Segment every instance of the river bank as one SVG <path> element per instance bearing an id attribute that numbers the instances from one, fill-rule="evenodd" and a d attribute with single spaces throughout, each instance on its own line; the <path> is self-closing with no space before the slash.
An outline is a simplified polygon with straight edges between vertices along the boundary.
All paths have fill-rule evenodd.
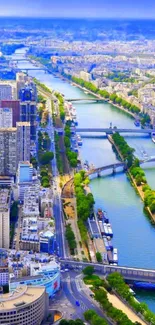
<path id="1" fill-rule="evenodd" d="M 66 78 L 64 79 L 69 82 L 72 85 L 77 87 L 83 91 L 85 92 L 86 90 L 88 94 L 90 94 L 99 99 L 104 100 L 104 101 L 109 103 L 128 114 L 135 119 L 136 117 L 136 115 L 123 107 L 120 105 L 112 102 L 110 99 L 106 98 L 106 99 L 97 94 L 96 94 L 93 92 L 83 87 L 76 83 L 71 81 Z"/>
<path id="2" fill-rule="evenodd" d="M 136 183 L 136 182 L 129 169 L 127 169 L 127 175 L 128 175 L 132 185 L 135 189 L 137 193 L 138 193 L 144 203 L 144 196 L 143 185 L 138 186 Z M 124 159 L 119 149 L 113 140 L 111 135 L 108 135 L 108 139 L 110 142 L 115 148 L 121 160 L 124 161 Z M 145 208 L 150 220 L 151 220 L 154 225 L 155 223 L 155 213 L 152 213 L 149 207 L 145 207 Z"/>
<path id="3" fill-rule="evenodd" d="M 131 112 L 127 109 L 120 105 L 112 102 L 109 98 L 105 98 L 99 95 L 84 87 L 83 87 L 74 81 L 70 80 L 66 77 L 61 75 L 62 74 L 57 73 L 53 73 L 52 70 L 49 69 L 49 66 L 48 68 L 48 72 L 59 77 L 61 79 L 66 81 L 72 85 L 77 87 L 83 91 L 85 92 L 85 91 L 89 94 L 90 94 L 99 99 L 109 103 L 113 105 L 118 108 L 118 109 L 123 111 L 128 114 L 135 119 L 136 119 L 136 114 L 135 114 Z M 37 62 L 39 61 L 32 59 L 29 55 L 28 57 L 33 64 L 35 64 L 35 63 L 40 67 L 47 69 L 46 65 L 44 65 L 40 62 Z"/>

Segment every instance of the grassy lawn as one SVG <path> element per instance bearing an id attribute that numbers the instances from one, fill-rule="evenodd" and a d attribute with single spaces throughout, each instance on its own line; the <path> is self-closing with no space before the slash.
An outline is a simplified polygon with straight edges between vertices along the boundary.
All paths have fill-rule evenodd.
<path id="1" fill-rule="evenodd" d="M 83 279 L 84 283 L 88 285 L 94 285 L 95 287 L 96 283 L 98 285 L 102 285 L 102 281 L 103 282 L 99 277 L 100 276 L 94 275 L 90 275 L 92 276 L 85 276 Z"/>

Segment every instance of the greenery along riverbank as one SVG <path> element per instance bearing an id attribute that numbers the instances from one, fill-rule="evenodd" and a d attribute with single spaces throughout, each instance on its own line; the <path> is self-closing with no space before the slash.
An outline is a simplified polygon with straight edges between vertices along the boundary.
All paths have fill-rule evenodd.
<path id="1" fill-rule="evenodd" d="M 127 303 L 137 312 L 135 313 L 140 313 L 144 318 L 150 325 L 155 325 L 155 314 L 149 310 L 148 306 L 144 303 L 141 303 L 136 300 L 135 299 L 131 293 L 128 286 L 126 285 L 122 276 L 118 273 L 114 273 L 109 275 L 108 275 L 107 279 L 111 287 L 116 290 L 116 291 L 123 299 L 127 301 Z"/>
<path id="2" fill-rule="evenodd" d="M 70 140 L 71 136 L 70 123 L 68 122 L 65 127 L 64 132 L 65 130 L 64 142 L 66 150 L 66 155 L 68 159 L 70 166 L 71 167 L 75 168 L 76 166 L 77 168 L 78 159 L 78 155 L 77 153 L 72 151 L 71 148 L 71 142 Z"/>
<path id="3" fill-rule="evenodd" d="M 96 94 L 100 95 L 100 96 L 110 100 L 115 104 L 119 104 L 121 106 L 125 108 L 133 113 L 140 113 L 140 108 L 134 105 L 119 97 L 115 94 L 116 93 L 111 94 L 105 90 L 102 90 L 98 88 L 90 82 L 87 82 L 80 78 L 74 77 L 75 76 L 71 77 L 72 81 L 89 90 L 95 93 Z"/>
<path id="4" fill-rule="evenodd" d="M 51 88 L 50 90 L 45 84 L 41 83 L 38 79 L 34 78 L 33 77 L 33 81 L 34 81 L 36 85 L 40 86 L 45 92 L 52 94 Z"/>
<path id="5" fill-rule="evenodd" d="M 144 202 L 145 207 L 148 208 L 151 213 L 155 213 L 155 190 L 152 190 L 147 183 L 147 182 L 144 171 L 140 166 L 140 162 L 136 157 L 135 159 L 134 152 L 135 150 L 129 146 L 125 140 L 119 133 L 112 134 L 112 138 L 118 150 L 123 158 L 123 160 L 127 163 L 129 174 L 130 175 L 132 176 L 135 181 L 136 185 L 139 189 L 139 194 L 140 192 L 145 193 L 141 195 L 141 196 Z"/>
<path id="6" fill-rule="evenodd" d="M 76 174 L 74 177 L 74 184 L 76 197 L 77 211 L 78 221 L 78 225 L 80 232 L 82 240 L 87 244 L 88 236 L 87 238 L 87 233 L 86 222 L 92 211 L 95 202 L 92 194 L 90 193 L 86 194 L 84 187 L 89 184 L 89 179 L 85 177 L 85 171 L 81 171 L 81 172 Z"/>
<path id="7" fill-rule="evenodd" d="M 108 298 L 108 292 L 106 291 L 108 287 L 108 285 L 105 280 L 103 280 L 97 276 L 92 274 L 93 272 L 93 267 L 91 266 L 87 266 L 83 271 L 83 273 L 87 276 L 84 278 L 84 282 L 92 286 L 91 288 L 93 293 L 93 297 L 100 305 L 107 317 L 111 319 L 111 322 L 114 322 L 114 324 L 125 325 L 133 325 L 137 324 L 141 324 L 136 322 L 136 323 L 131 321 L 123 311 L 118 309 L 112 305 Z M 110 323 L 104 320 L 100 317 L 97 320 L 97 322 L 95 322 L 96 317 L 98 317 L 94 311 L 95 310 L 89 310 L 84 313 L 85 319 L 91 323 L 93 325 L 103 324 L 104 325 L 105 325 Z M 89 276 L 89 280 L 88 282 L 88 278 Z"/>
<path id="8" fill-rule="evenodd" d="M 59 104 L 59 112 L 61 121 L 64 122 L 65 118 L 65 113 L 64 104 L 64 100 L 63 96 L 59 93 L 55 92 L 55 96 L 57 97 Z"/>

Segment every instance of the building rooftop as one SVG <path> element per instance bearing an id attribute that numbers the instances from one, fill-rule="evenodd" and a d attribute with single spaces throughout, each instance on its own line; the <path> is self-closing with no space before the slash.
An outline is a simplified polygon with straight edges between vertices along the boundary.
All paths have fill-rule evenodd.
<path id="1" fill-rule="evenodd" d="M 45 289 L 44 287 L 26 286 L 27 285 L 23 286 L 17 287 L 17 289 L 7 294 L 4 294 L 0 296 L 0 311 L 2 311 L 12 309 L 19 309 L 20 307 L 24 307 L 23 308 L 27 305 L 32 303 L 42 296 L 42 295 L 45 291 Z"/>
<path id="2" fill-rule="evenodd" d="M 30 122 L 18 122 L 17 121 L 16 126 L 30 126 Z"/>
<path id="3" fill-rule="evenodd" d="M 12 127 L 8 128 L 0 128 L 0 132 L 16 132 L 17 128 L 15 127 Z"/>
<path id="4" fill-rule="evenodd" d="M 25 191 L 24 198 L 24 202 L 23 211 L 25 215 L 39 215 L 39 185 L 37 184 L 35 184 L 31 186 Z"/>

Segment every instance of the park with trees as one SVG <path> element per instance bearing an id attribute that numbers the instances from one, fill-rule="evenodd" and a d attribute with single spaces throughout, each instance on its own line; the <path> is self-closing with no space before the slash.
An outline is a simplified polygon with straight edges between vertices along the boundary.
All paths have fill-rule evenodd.
<path id="1" fill-rule="evenodd" d="M 75 174 L 74 179 L 74 185 L 76 197 L 77 211 L 78 221 L 78 225 L 80 232 L 82 240 L 86 245 L 87 243 L 88 236 L 87 233 L 86 222 L 93 210 L 94 204 L 95 202 L 92 193 L 88 193 L 88 195 L 85 190 L 85 184 L 87 184 L 87 178 L 85 174 L 85 171 L 80 171 L 79 173 Z"/>

